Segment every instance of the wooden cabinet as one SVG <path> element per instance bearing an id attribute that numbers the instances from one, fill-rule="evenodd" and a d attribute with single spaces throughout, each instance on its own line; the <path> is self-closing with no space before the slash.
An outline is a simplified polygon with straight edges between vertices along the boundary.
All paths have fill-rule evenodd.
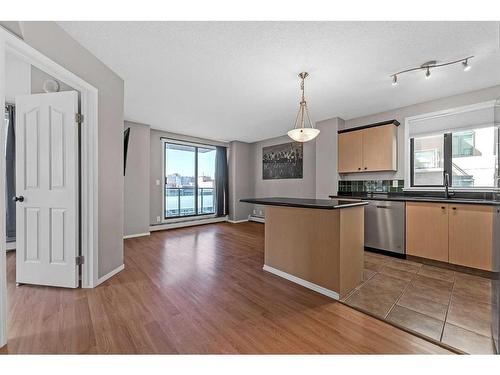
<path id="1" fill-rule="evenodd" d="M 448 250 L 448 210 L 449 208 L 447 204 L 438 204 L 422 202 L 407 202 L 406 207 L 406 254 L 445 262 L 449 261 Z"/>
<path id="2" fill-rule="evenodd" d="M 406 253 L 409 255 L 446 262 L 458 265 L 490 271 L 492 270 L 493 220 L 495 211 L 491 206 L 467 204 L 447 204 L 420 202 L 406 202 Z"/>
<path id="3" fill-rule="evenodd" d="M 363 171 L 372 171 L 397 170 L 397 127 L 391 124 L 392 125 L 387 125 L 370 128 L 363 130 Z"/>
<path id="4" fill-rule="evenodd" d="M 350 132 L 344 133 L 338 135 L 338 170 L 340 173 L 357 172 L 361 172 L 363 161 L 363 135 L 362 131 L 354 131 Z"/>
<path id="5" fill-rule="evenodd" d="M 338 133 L 338 172 L 343 173 L 397 170 L 397 126 L 392 122 L 388 124 L 357 130 Z"/>
<path id="6" fill-rule="evenodd" d="M 450 204 L 449 217 L 449 263 L 486 270 L 492 270 L 492 249 L 493 227 L 493 212 L 492 207 L 488 206 L 470 205 L 460 205 Z"/>

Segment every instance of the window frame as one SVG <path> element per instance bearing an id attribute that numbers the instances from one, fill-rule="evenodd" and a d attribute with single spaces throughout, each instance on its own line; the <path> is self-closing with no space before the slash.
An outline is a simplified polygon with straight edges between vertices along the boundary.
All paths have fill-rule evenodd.
<path id="1" fill-rule="evenodd" d="M 498 164 L 495 166 L 496 172 L 495 186 L 489 187 L 473 187 L 453 186 L 453 172 L 452 174 L 453 166 L 453 131 L 448 131 L 447 133 L 438 133 L 443 135 L 443 184 L 439 185 L 416 185 L 414 181 L 415 170 L 414 165 L 414 158 L 415 154 L 414 147 L 414 139 L 420 137 L 410 137 L 410 188 L 444 188 L 445 174 L 448 173 L 449 177 L 449 188 L 458 189 L 476 190 L 493 189 L 499 189 L 498 185 L 499 181 L 498 176 Z M 500 150 L 499 134 L 494 124 L 493 126 L 496 140 L 495 141 L 497 145 L 497 158 Z M 457 133 L 467 131 L 472 131 L 475 129 L 473 128 L 465 130 L 457 129 Z"/>
<path id="2" fill-rule="evenodd" d="M 179 221 L 190 220 L 197 217 L 201 219 L 207 218 L 216 217 L 215 194 L 217 188 L 216 181 L 216 176 L 214 176 L 214 213 L 198 213 L 198 148 L 200 148 L 216 150 L 216 147 L 212 145 L 192 142 L 177 139 L 161 137 L 162 153 L 162 179 L 161 183 L 162 191 L 162 210 L 161 223 L 170 223 Z M 182 145 L 195 148 L 195 158 L 194 156 L 195 164 L 195 182 L 194 189 L 195 193 L 194 198 L 194 208 L 196 213 L 191 215 L 182 215 L 167 217 L 166 214 L 166 203 L 165 199 L 166 187 L 166 145 L 168 144 Z"/>
<path id="3" fill-rule="evenodd" d="M 415 137 L 410 137 L 410 187 L 418 188 L 425 187 L 444 187 L 444 182 L 445 180 L 444 175 L 449 172 L 450 184 L 450 188 L 452 185 L 452 172 L 451 174 L 452 166 L 451 160 L 452 144 L 451 145 L 452 138 L 451 133 L 444 133 L 443 136 L 443 184 L 433 185 L 428 184 L 422 185 L 416 185 L 414 181 L 415 172 L 414 163 L 415 162 L 414 158 L 415 154 L 414 147 L 414 141 Z"/>

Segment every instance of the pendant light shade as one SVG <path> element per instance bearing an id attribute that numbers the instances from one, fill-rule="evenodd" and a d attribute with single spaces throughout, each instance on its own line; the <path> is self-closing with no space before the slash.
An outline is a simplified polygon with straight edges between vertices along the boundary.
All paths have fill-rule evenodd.
<path id="1" fill-rule="evenodd" d="M 301 100 L 299 104 L 299 109 L 296 118 L 294 128 L 287 133 L 289 137 L 298 142 L 306 142 L 312 140 L 317 137 L 320 131 L 314 127 L 310 118 L 304 93 L 304 81 L 308 76 L 308 72 L 303 72 L 298 75 L 301 80 L 300 89 L 301 87 Z"/>
<path id="2" fill-rule="evenodd" d="M 293 129 L 287 132 L 288 136 L 294 140 L 294 141 L 301 142 L 305 142 L 309 141 L 313 139 L 318 135 L 320 131 L 318 129 L 314 128 L 296 128 L 298 129 Z"/>

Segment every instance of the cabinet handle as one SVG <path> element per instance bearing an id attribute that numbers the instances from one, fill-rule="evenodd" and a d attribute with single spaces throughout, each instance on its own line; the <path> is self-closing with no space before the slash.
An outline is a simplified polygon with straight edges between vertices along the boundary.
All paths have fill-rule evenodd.
<path id="1" fill-rule="evenodd" d="M 453 211 L 454 210 L 458 209 L 456 207 L 452 207 Z"/>
<path id="2" fill-rule="evenodd" d="M 361 167 L 358 167 L 358 170 L 361 170 Z"/>
<path id="3" fill-rule="evenodd" d="M 441 206 L 441 209 L 445 209 L 446 207 L 445 206 Z"/>
<path id="4" fill-rule="evenodd" d="M 367 167 L 364 167 L 364 170 L 367 170 Z"/>

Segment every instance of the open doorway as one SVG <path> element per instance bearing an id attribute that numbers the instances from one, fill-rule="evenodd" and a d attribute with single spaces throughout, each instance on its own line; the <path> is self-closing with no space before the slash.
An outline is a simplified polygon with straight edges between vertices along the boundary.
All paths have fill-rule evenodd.
<path id="1" fill-rule="evenodd" d="M 75 247 L 80 251 L 71 261 L 81 263 L 81 275 L 75 272 L 71 287 L 80 285 L 85 288 L 91 288 L 99 284 L 97 257 L 98 232 L 97 227 L 97 203 L 98 199 L 97 178 L 98 169 L 97 148 L 97 113 L 98 93 L 97 89 L 46 57 L 13 35 L 0 28 L 0 102 L 4 102 L 0 117 L 4 117 L 4 132 L 0 132 L 0 140 L 5 149 L 0 155 L 1 166 L 6 165 L 8 128 L 19 128 L 19 121 L 23 122 L 21 128 L 25 132 L 14 132 L 14 144 L 25 146 L 23 152 L 14 152 L 17 158 L 25 156 L 22 185 L 42 185 L 42 177 L 50 176 L 54 188 L 66 184 L 66 178 L 71 178 L 77 188 L 80 177 L 80 192 L 73 200 L 75 218 L 68 223 L 79 225 L 81 230 L 75 228 L 73 241 L 79 243 Z M 12 263 L 21 246 L 20 240 L 19 217 L 15 218 L 16 228 L 9 235 L 9 245 L 7 245 L 7 199 L 11 199 L 12 192 L 4 178 L 0 186 L 0 197 L 5 200 L 0 206 L 0 307 L 0 347 L 7 343 L 7 263 L 16 268 Z M 60 229 L 66 222 L 65 215 L 73 214 L 63 208 L 53 204 L 51 214 L 49 209 L 33 208 L 23 222 L 24 230 L 28 221 L 32 228 L 24 238 L 24 242 L 32 241 L 27 247 L 34 249 L 29 256 L 36 257 L 44 236 L 49 237 L 49 241 L 54 241 L 54 248 L 63 249 L 68 238 L 58 233 L 39 229 L 42 221 L 58 224 Z M 53 148 L 52 161 L 59 161 L 42 171 L 39 155 L 47 151 L 48 144 L 68 136 L 77 141 L 72 148 L 74 153 L 72 158 L 66 160 L 64 154 L 68 148 L 60 145 Z M 60 252 L 49 254 L 53 263 L 61 262 L 65 255 Z M 10 180 L 11 186 L 19 183 L 19 160 L 14 160 L 16 181 Z M 70 120 L 74 126 L 72 134 L 68 134 L 63 123 Z M 50 118 L 52 129 L 38 122 L 42 117 Z M 50 205 L 51 199 L 43 199 L 43 192 L 38 198 L 41 203 Z M 23 202 L 23 197 L 15 186 L 17 202 Z M 25 281 L 29 284 L 45 284 L 38 279 Z M 53 277 L 52 270 L 44 269 L 45 277 Z M 6 81 L 16 77 L 14 86 Z M 83 120 L 84 127 L 79 128 L 77 122 Z M 69 161 L 73 170 L 64 167 Z M 39 110 L 26 110 L 31 105 Z M 5 248 L 14 248 L 8 254 Z M 9 70 L 9 64 L 14 67 L 14 71 Z M 77 158 L 79 147 L 81 158 Z M 79 224 L 78 217 L 83 218 Z M 16 206 L 16 217 L 19 212 Z"/>
<path id="2" fill-rule="evenodd" d="M 80 102 L 79 93 L 72 87 L 28 63 L 7 52 L 5 58 L 6 81 L 5 86 L 5 166 L 6 186 L 5 193 L 7 247 L 15 253 L 15 261 L 9 260 L 14 254 L 7 255 L 8 274 L 14 274 L 9 268 L 15 265 L 15 281 L 18 285 L 27 284 L 75 288 L 79 286 L 81 261 L 80 242 L 79 185 L 80 157 L 79 142 Z"/>

